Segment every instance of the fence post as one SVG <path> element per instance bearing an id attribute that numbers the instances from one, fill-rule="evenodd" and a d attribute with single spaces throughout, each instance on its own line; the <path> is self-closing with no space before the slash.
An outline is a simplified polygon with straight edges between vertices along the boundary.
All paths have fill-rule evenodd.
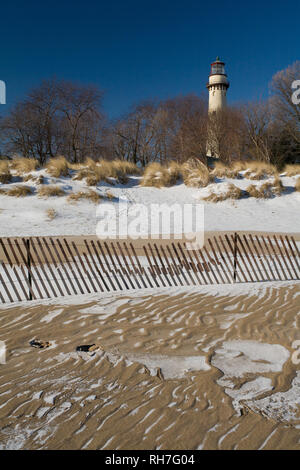
<path id="1" fill-rule="evenodd" d="M 235 231 L 234 236 L 234 271 L 233 275 L 234 283 L 236 282 L 237 268 L 237 234 Z"/>
<path id="2" fill-rule="evenodd" d="M 30 239 L 27 239 L 26 242 L 27 256 L 28 274 L 28 282 L 31 288 L 32 288 L 31 268 L 31 263 L 30 246 Z M 31 290 L 30 288 L 29 293 L 29 300 L 32 300 L 32 295 Z"/>

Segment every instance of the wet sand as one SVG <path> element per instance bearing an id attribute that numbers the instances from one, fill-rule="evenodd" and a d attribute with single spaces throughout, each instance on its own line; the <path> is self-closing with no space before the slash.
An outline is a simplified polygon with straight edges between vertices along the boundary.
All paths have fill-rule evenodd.
<path id="1" fill-rule="evenodd" d="M 292 362 L 293 342 L 300 339 L 300 282 L 277 283 L 214 286 L 132 293 L 85 296 L 2 307 L 0 311 L 0 340 L 5 341 L 7 349 L 6 364 L 0 365 L 0 449 L 300 449 L 299 366 Z M 29 343 L 34 337 L 51 342 L 50 348 L 43 350 L 32 348 Z M 76 351 L 77 346 L 98 343 L 103 349 L 92 353 Z"/>

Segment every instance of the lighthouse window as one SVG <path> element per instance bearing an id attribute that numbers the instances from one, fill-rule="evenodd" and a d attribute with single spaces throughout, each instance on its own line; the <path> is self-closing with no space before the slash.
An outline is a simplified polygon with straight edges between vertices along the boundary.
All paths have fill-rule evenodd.
<path id="1" fill-rule="evenodd" d="M 211 69 L 211 73 L 214 74 L 224 74 L 224 65 L 222 64 L 213 64 Z"/>

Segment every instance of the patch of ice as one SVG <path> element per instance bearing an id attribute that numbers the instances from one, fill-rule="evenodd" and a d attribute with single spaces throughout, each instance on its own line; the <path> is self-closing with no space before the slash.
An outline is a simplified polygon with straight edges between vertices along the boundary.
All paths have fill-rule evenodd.
<path id="1" fill-rule="evenodd" d="M 300 371 L 297 371 L 296 377 L 292 381 L 291 387 L 288 391 L 275 393 L 270 396 L 253 401 L 246 401 L 247 406 L 256 412 L 259 412 L 269 418 L 280 421 L 296 424 L 300 424 Z"/>
<path id="2" fill-rule="evenodd" d="M 157 369 L 160 368 L 165 379 L 183 378 L 187 372 L 194 371 L 201 371 L 209 370 L 210 366 L 207 364 L 205 356 L 174 356 L 152 355 L 139 355 L 136 354 L 132 355 L 127 355 L 128 359 L 134 362 L 138 362 L 145 365 L 153 376 L 157 374 Z"/>
<path id="3" fill-rule="evenodd" d="M 217 349 L 214 354 L 211 363 L 214 366 L 221 370 L 226 376 L 233 377 L 241 377 L 247 373 L 278 372 L 282 370 L 282 366 L 290 356 L 289 351 L 281 345 L 262 343 L 255 341 L 247 341 L 237 340 L 224 342 L 221 349 Z"/>

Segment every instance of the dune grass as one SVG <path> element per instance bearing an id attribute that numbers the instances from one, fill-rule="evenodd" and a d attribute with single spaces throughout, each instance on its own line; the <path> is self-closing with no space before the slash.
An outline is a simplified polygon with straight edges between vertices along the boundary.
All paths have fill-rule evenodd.
<path id="1" fill-rule="evenodd" d="M 92 202 L 97 203 L 101 200 L 101 198 L 100 194 L 95 191 L 91 190 L 87 191 L 78 191 L 80 192 L 70 194 L 67 199 L 69 203 L 70 202 L 73 203 L 83 199 L 88 200 Z"/>
<path id="2" fill-rule="evenodd" d="M 255 180 L 260 180 L 266 178 L 270 176 L 274 176 L 278 175 L 278 173 L 277 168 L 273 165 L 269 163 L 256 161 L 248 161 L 250 162 L 246 162 L 246 170 L 248 170 L 244 173 L 244 177 L 248 179 Z"/>
<path id="3" fill-rule="evenodd" d="M 221 162 L 216 162 L 214 168 L 211 172 L 211 174 L 219 178 L 226 178 L 224 177 L 231 178 L 238 178 L 240 177 L 239 172 L 240 170 L 231 166 L 228 166 Z"/>
<path id="4" fill-rule="evenodd" d="M 17 185 L 7 190 L 6 194 L 9 196 L 16 197 L 24 197 L 32 194 L 32 190 L 31 187 L 24 185 Z"/>
<path id="5" fill-rule="evenodd" d="M 53 208 L 49 208 L 46 212 L 46 213 L 48 220 L 52 221 L 57 216 L 57 212 Z"/>
<path id="6" fill-rule="evenodd" d="M 289 177 L 300 175 L 300 164 L 289 164 L 284 167 L 283 172 L 284 173 Z"/>
<path id="7" fill-rule="evenodd" d="M 74 180 L 79 180 L 86 179 L 86 183 L 90 186 L 95 186 L 102 181 L 113 184 L 112 178 L 122 184 L 126 184 L 128 181 L 128 175 L 138 175 L 142 172 L 136 165 L 130 162 L 119 160 L 115 160 L 111 161 L 105 160 L 95 161 L 91 159 L 87 159 L 81 168 L 79 169 L 74 177 Z"/>
<path id="8" fill-rule="evenodd" d="M 46 169 L 50 176 L 57 178 L 62 177 L 68 176 L 69 172 L 69 164 L 65 157 L 61 156 L 56 158 L 50 159 L 46 166 Z"/>
<path id="9" fill-rule="evenodd" d="M 250 197 L 253 197 L 259 199 L 267 199 L 273 197 L 274 193 L 273 192 L 273 187 L 272 183 L 268 182 L 267 182 L 260 186 L 253 185 L 251 185 L 246 188 L 246 192 L 248 193 Z"/>
<path id="10" fill-rule="evenodd" d="M 300 177 L 298 177 L 296 181 L 295 188 L 296 191 L 299 192 L 300 192 Z"/>
<path id="11" fill-rule="evenodd" d="M 144 187 L 155 187 L 157 188 L 173 186 L 182 175 L 182 169 L 180 165 L 174 162 L 168 165 L 162 165 L 158 162 L 154 162 L 147 165 L 144 171 L 141 181 L 140 185 Z"/>
<path id="12" fill-rule="evenodd" d="M 233 184 L 230 184 L 227 191 L 223 193 L 217 193 L 211 192 L 208 197 L 201 198 L 204 200 L 209 202 L 213 202 L 215 203 L 224 201 L 229 199 L 236 200 L 241 199 L 243 195 L 243 191 L 238 187 Z"/>
<path id="13" fill-rule="evenodd" d="M 8 161 L 4 160 L 5 161 L 0 161 L 0 183 L 5 184 L 10 183 L 12 176 L 9 167 Z"/>
<path id="14" fill-rule="evenodd" d="M 41 197 L 45 198 L 50 197 L 56 197 L 54 196 L 60 197 L 65 195 L 66 194 L 64 190 L 58 186 L 52 185 L 47 185 L 40 187 L 38 190 L 38 196 Z"/>
<path id="15" fill-rule="evenodd" d="M 252 197 L 260 199 L 266 199 L 271 198 L 275 196 L 281 196 L 282 194 L 286 189 L 283 184 L 281 180 L 278 176 L 275 176 L 274 180 L 266 182 L 260 186 L 255 185 L 251 185 L 246 188 L 246 194 L 247 192 L 250 197 Z"/>
<path id="16" fill-rule="evenodd" d="M 14 170 L 16 170 L 19 175 L 21 175 L 25 173 L 29 173 L 36 170 L 38 166 L 38 162 L 37 160 L 33 158 L 28 158 L 20 157 L 13 159 L 10 163 L 10 167 Z"/>
<path id="17" fill-rule="evenodd" d="M 189 187 L 197 188 L 206 187 L 210 182 L 214 181 L 214 174 L 210 173 L 207 167 L 200 161 L 191 159 L 182 165 L 183 177 L 184 184 Z"/>

